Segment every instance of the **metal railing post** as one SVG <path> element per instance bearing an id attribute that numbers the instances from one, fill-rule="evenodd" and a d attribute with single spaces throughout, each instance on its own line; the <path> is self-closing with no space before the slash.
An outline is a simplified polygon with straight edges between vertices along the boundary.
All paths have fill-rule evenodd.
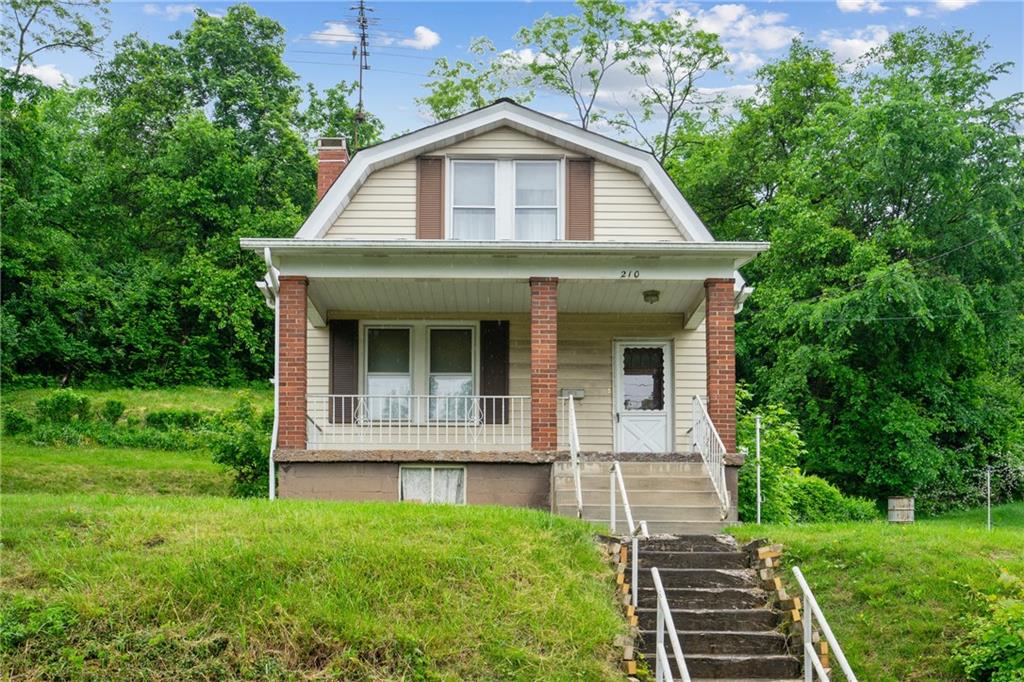
<path id="1" fill-rule="evenodd" d="M 813 615 L 810 608 L 810 601 L 806 592 L 802 589 L 803 603 L 803 620 L 804 662 L 803 666 L 804 676 L 804 682 L 812 682 L 813 678 L 813 670 L 810 658 L 813 650 L 813 639 L 812 621 Z"/>
<path id="2" fill-rule="evenodd" d="M 634 534 L 632 541 L 632 581 L 631 585 L 632 597 L 632 603 L 635 608 L 639 608 L 638 601 L 638 579 L 639 571 L 638 567 L 639 561 L 639 544 L 637 536 Z"/>
<path id="3" fill-rule="evenodd" d="M 761 525 L 762 494 L 761 485 L 761 418 L 758 414 L 755 419 L 755 445 L 756 467 L 756 524 Z"/>
<path id="4" fill-rule="evenodd" d="M 613 535 L 617 530 L 616 517 L 616 485 L 614 467 L 609 475 L 610 487 L 610 530 Z"/>

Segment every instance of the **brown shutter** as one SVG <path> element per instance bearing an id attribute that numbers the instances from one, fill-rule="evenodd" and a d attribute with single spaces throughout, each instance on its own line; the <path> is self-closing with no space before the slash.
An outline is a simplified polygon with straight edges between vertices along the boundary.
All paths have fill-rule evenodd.
<path id="1" fill-rule="evenodd" d="M 418 157 L 417 162 L 416 199 L 416 239 L 444 239 L 444 159 L 440 157 Z"/>
<path id="2" fill-rule="evenodd" d="M 509 402 L 505 399 L 488 398 L 485 396 L 507 396 L 509 389 L 509 321 L 480 321 L 480 387 L 485 424 L 509 424 Z"/>
<path id="3" fill-rule="evenodd" d="M 329 325 L 330 338 L 329 357 L 329 391 L 332 396 L 340 395 L 351 396 L 358 393 L 358 320 L 330 320 Z M 332 423 L 351 423 L 354 404 L 354 398 L 333 399 L 329 417 Z"/>
<path id="4" fill-rule="evenodd" d="M 566 201 L 565 236 L 567 240 L 594 240 L 594 212 L 593 159 L 566 159 Z"/>

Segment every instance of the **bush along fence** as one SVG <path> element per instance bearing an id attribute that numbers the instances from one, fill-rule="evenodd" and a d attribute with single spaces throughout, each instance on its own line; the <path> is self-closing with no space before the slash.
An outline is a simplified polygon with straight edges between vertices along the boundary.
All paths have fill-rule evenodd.
<path id="1" fill-rule="evenodd" d="M 34 444 L 55 447 L 71 447 L 87 445 L 164 450 L 210 450 L 213 460 L 232 470 L 235 476 L 234 493 L 239 496 L 260 496 L 267 487 L 266 453 L 268 449 L 273 415 L 272 410 L 258 410 L 246 399 L 240 398 L 231 409 L 220 411 L 203 411 L 183 409 L 152 410 L 141 413 L 129 413 L 122 402 L 110 399 L 94 406 L 87 396 L 70 389 L 59 389 L 37 401 L 33 413 L 6 406 L 0 412 L 3 435 Z"/>

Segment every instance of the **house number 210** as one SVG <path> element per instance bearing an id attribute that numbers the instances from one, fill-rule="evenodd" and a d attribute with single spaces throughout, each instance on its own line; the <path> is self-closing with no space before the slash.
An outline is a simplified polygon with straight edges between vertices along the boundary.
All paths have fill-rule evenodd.
<path id="1" fill-rule="evenodd" d="M 620 274 L 620 278 L 631 278 L 636 279 L 640 277 L 640 273 L 639 270 L 622 270 Z"/>

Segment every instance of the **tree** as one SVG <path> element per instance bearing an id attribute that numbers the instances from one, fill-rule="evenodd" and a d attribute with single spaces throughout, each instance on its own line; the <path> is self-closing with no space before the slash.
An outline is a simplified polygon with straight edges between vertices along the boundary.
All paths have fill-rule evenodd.
<path id="1" fill-rule="evenodd" d="M 755 290 L 737 324 L 738 369 L 761 401 L 781 404 L 798 417 L 808 449 L 801 466 L 832 481 L 848 492 L 872 496 L 928 493 L 971 477 L 967 474 L 1024 448 L 1024 392 L 1019 339 L 1024 333 L 1024 280 L 1020 265 L 1024 247 L 1024 192 L 1021 94 L 993 99 L 988 86 L 1009 68 L 1006 64 L 984 65 L 985 45 L 960 32 L 936 35 L 914 31 L 895 34 L 853 73 L 843 74 L 827 53 L 796 42 L 787 58 L 760 71 L 758 97 L 741 105 L 737 119 L 712 135 L 689 156 L 669 164 L 674 179 L 720 239 L 770 239 L 773 248 L 744 270 Z"/>
<path id="2" fill-rule="evenodd" d="M 319 137 L 344 137 L 351 151 L 380 142 L 384 124 L 376 116 L 363 112 L 361 122 L 356 108 L 349 105 L 348 98 L 356 88 L 356 83 L 351 84 L 341 81 L 337 85 L 327 88 L 322 96 L 311 83 L 307 85 L 308 104 L 302 118 L 302 126 L 306 134 L 307 142 L 312 146 Z"/>
<path id="3" fill-rule="evenodd" d="M 643 145 L 664 165 L 667 159 L 677 154 L 684 142 L 682 131 L 706 113 L 694 108 L 711 106 L 715 99 L 701 93 L 697 87 L 698 80 L 728 62 L 728 56 L 719 42 L 717 35 L 696 29 L 694 19 L 684 24 L 671 17 L 658 22 L 642 21 L 629 24 L 631 50 L 627 61 L 629 73 L 643 80 L 643 87 L 630 92 L 639 107 L 639 116 L 628 110 L 608 120 L 621 131 L 628 131 L 639 137 Z"/>
<path id="4" fill-rule="evenodd" d="M 0 40 L 4 44 L 3 53 L 12 55 L 13 73 L 17 76 L 21 74 L 26 65 L 34 64 L 36 56 L 47 51 L 79 50 L 95 55 L 109 26 L 107 0 L 8 0 L 4 4 L 4 15 L 9 20 L 0 24 Z"/>
<path id="5" fill-rule="evenodd" d="M 428 74 L 431 79 L 425 85 L 430 92 L 427 96 L 415 100 L 436 121 L 443 121 L 473 109 L 482 107 L 501 97 L 509 97 L 521 103 L 526 103 L 533 99 L 534 93 L 529 84 L 528 74 L 524 65 L 514 53 L 497 51 L 492 42 L 486 38 L 475 38 L 471 41 L 469 52 L 477 57 L 473 61 L 457 60 L 453 63 L 444 57 L 437 59 Z"/>
<path id="6" fill-rule="evenodd" d="M 572 100 L 581 126 L 586 130 L 597 118 L 595 107 L 604 78 L 614 66 L 630 57 L 631 52 L 629 23 L 626 19 L 624 6 L 613 0 L 577 0 L 578 14 L 557 17 L 546 15 L 518 32 L 515 38 L 520 46 L 533 52 L 529 67 L 538 84 L 569 96 Z"/>

